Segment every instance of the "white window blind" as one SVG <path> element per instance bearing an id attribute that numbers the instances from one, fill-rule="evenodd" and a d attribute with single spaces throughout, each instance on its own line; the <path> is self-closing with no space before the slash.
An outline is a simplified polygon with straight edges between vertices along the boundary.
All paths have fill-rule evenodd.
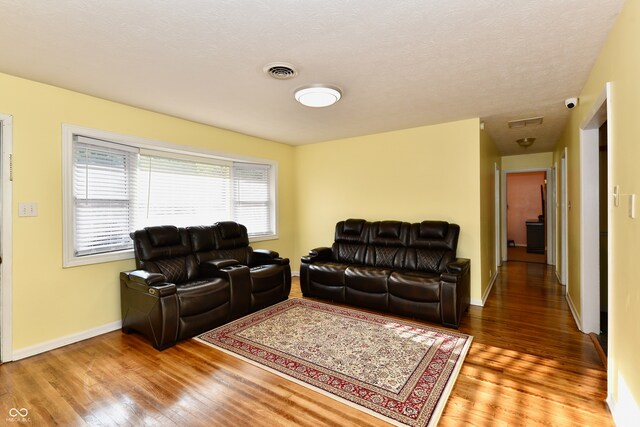
<path id="1" fill-rule="evenodd" d="M 74 234 L 67 240 L 74 245 L 67 254 L 74 259 L 101 254 L 111 256 L 117 252 L 132 249 L 132 241 L 129 235 L 134 230 L 153 225 L 173 225 L 181 227 L 212 224 L 218 221 L 233 220 L 246 226 L 250 237 L 259 238 L 275 235 L 275 189 L 273 165 L 230 161 L 209 157 L 152 150 L 131 145 L 73 134 L 71 177 L 72 197 L 70 228 Z"/>
<path id="2" fill-rule="evenodd" d="M 145 226 L 170 224 L 175 226 L 204 225 L 231 218 L 230 206 L 231 178 L 231 165 L 209 162 L 188 160 L 159 156 L 140 155 L 140 200 L 138 204 L 138 217 L 136 222 L 140 227 Z"/>
<path id="3" fill-rule="evenodd" d="M 233 168 L 234 184 L 234 190 L 233 217 L 236 222 L 243 224 L 251 231 L 252 235 L 268 235 L 274 233 L 271 215 L 271 175 L 270 166 L 267 165 L 235 163 Z"/>
<path id="4" fill-rule="evenodd" d="M 74 251 L 76 256 L 117 251 L 132 248 L 132 243 L 129 234 L 133 226 L 132 219 L 133 208 L 132 197 L 135 192 L 137 153 L 101 141 L 78 137 L 74 145 L 73 154 Z"/>

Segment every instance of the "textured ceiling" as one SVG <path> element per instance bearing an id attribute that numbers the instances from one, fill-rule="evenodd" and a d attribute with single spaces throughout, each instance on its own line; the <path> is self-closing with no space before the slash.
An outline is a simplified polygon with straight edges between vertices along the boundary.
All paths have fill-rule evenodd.
<path id="1" fill-rule="evenodd" d="M 503 155 L 551 151 L 568 115 L 563 99 L 578 95 L 624 0 L 354 0 L 348 1 L 326 0 L 283 1 L 271 0 L 101 0 L 1 0 L 0 5 L 0 71 L 143 108 L 289 144 L 297 145 L 478 117 L 482 119 Z M 342 88 L 344 98 L 332 107 L 317 110 L 299 105 L 292 96 L 296 88 L 313 83 L 328 83 Z M 282 81 L 264 75 L 263 66 L 276 60 L 294 64 L 300 73 L 294 79 Z M 507 129 L 506 121 L 544 115 L 544 125 L 515 130 Z M 513 141 L 525 136 L 536 136 L 537 142 L 525 151 Z"/>

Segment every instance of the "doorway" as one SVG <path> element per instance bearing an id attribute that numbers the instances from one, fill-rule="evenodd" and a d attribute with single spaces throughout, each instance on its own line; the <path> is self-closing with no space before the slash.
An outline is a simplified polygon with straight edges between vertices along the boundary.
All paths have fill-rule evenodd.
<path id="1" fill-rule="evenodd" d="M 513 171 L 505 172 L 503 183 L 505 190 L 505 195 L 503 209 L 503 225 L 506 247 L 502 257 L 506 261 L 516 261 L 546 264 L 552 264 L 550 248 L 554 231 L 553 222 L 549 214 L 552 202 L 548 188 L 552 186 L 550 182 L 550 169 Z"/>
<path id="2" fill-rule="evenodd" d="M 12 360 L 12 342 L 11 315 L 12 293 L 11 289 L 12 283 L 12 213 L 12 179 L 11 168 L 12 146 L 12 116 L 0 113 L 0 151 L 1 155 L 0 168 L 0 256 L 1 260 L 0 267 L 0 363 Z"/>

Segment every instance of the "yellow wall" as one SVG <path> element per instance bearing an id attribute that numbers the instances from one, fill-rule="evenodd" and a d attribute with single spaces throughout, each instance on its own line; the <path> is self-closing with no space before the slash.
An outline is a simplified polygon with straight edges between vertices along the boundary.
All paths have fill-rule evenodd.
<path id="1" fill-rule="evenodd" d="M 293 164 L 294 147 L 211 127 L 107 101 L 35 82 L 0 74 L 0 113 L 13 115 L 13 143 L 14 165 L 13 198 L 13 351 L 118 321 L 120 316 L 118 272 L 135 267 L 133 260 L 62 269 L 62 204 L 61 125 L 66 123 L 180 144 L 269 159 L 278 161 L 278 179 L 280 239 L 253 245 L 277 250 L 284 256 L 293 256 L 294 215 L 293 190 L 294 175 Z M 19 202 L 38 202 L 39 216 L 27 218 L 17 216 Z"/>
<path id="2" fill-rule="evenodd" d="M 569 215 L 569 286 L 570 298 L 577 304 L 580 300 L 580 220 L 578 208 L 580 204 L 580 157 L 579 126 L 591 110 L 596 99 L 603 92 L 606 82 L 611 82 L 611 95 L 609 99 L 609 135 L 610 177 L 609 194 L 613 185 L 619 185 L 622 193 L 633 193 L 640 198 L 640 170 L 638 163 L 640 156 L 640 119 L 640 51 L 637 46 L 640 39 L 640 2 L 631 0 L 626 2 L 600 54 L 580 95 L 580 104 L 572 111 L 570 120 L 557 147 L 554 160 L 559 161 L 563 148 L 568 147 L 569 164 L 568 199 L 572 205 Z M 610 235 L 612 243 L 609 253 L 610 260 L 609 279 L 609 322 L 608 386 L 615 420 L 618 425 L 634 425 L 640 417 L 640 371 L 638 363 L 640 352 L 640 330 L 638 318 L 640 311 L 640 271 L 638 267 L 638 256 L 640 252 L 640 215 L 633 220 L 627 216 L 628 199 L 623 197 L 619 207 L 613 207 L 609 196 Z"/>
<path id="3" fill-rule="evenodd" d="M 554 152 L 546 152 L 544 153 L 540 153 L 506 156 L 502 157 L 502 167 L 504 171 L 517 170 L 544 169 L 553 167 L 553 160 Z"/>
<path id="4" fill-rule="evenodd" d="M 486 293 L 489 289 L 490 282 L 493 276 L 496 272 L 496 266 L 497 262 L 495 254 L 496 250 L 495 243 L 495 215 L 500 214 L 495 209 L 495 170 L 496 164 L 500 168 L 500 158 L 494 143 L 485 130 L 480 133 L 480 206 L 481 246 L 481 295 L 483 299 L 486 298 Z"/>
<path id="5" fill-rule="evenodd" d="M 349 218 L 363 218 L 369 220 L 401 220 L 411 222 L 426 220 L 443 220 L 459 224 L 461 229 L 457 256 L 471 258 L 471 299 L 480 300 L 482 283 L 487 281 L 486 275 L 482 278 L 480 210 L 480 151 L 479 118 L 461 121 L 301 146 L 296 148 L 297 216 L 296 256 L 292 258 L 294 271 L 299 269 L 299 256 L 307 254 L 310 249 L 321 246 L 331 246 L 336 222 Z"/>

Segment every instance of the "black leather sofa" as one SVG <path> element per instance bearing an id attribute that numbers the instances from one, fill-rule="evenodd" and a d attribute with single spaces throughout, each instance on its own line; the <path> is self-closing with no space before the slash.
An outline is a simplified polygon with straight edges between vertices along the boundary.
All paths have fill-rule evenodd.
<path id="1" fill-rule="evenodd" d="M 442 324 L 448 327 L 457 328 L 470 300 L 470 259 L 455 258 L 460 226 L 441 221 L 425 221 L 413 224 L 397 221 L 368 222 L 361 219 L 350 219 L 336 223 L 335 240 L 332 246 L 313 249 L 301 260 L 300 277 L 301 288 L 304 295 L 396 314 Z"/>
<path id="2" fill-rule="evenodd" d="M 291 288 L 291 272 L 288 259 L 279 257 L 278 253 L 267 250 L 254 250 L 250 247 L 246 227 L 234 222 L 219 222 L 214 225 L 183 228 L 172 226 L 149 227 L 132 233 L 137 270 L 120 273 L 122 321 L 122 330 L 126 333 L 137 331 L 147 336 L 155 348 L 162 350 L 173 345 L 179 340 L 191 337 L 249 313 L 287 299 Z"/>

